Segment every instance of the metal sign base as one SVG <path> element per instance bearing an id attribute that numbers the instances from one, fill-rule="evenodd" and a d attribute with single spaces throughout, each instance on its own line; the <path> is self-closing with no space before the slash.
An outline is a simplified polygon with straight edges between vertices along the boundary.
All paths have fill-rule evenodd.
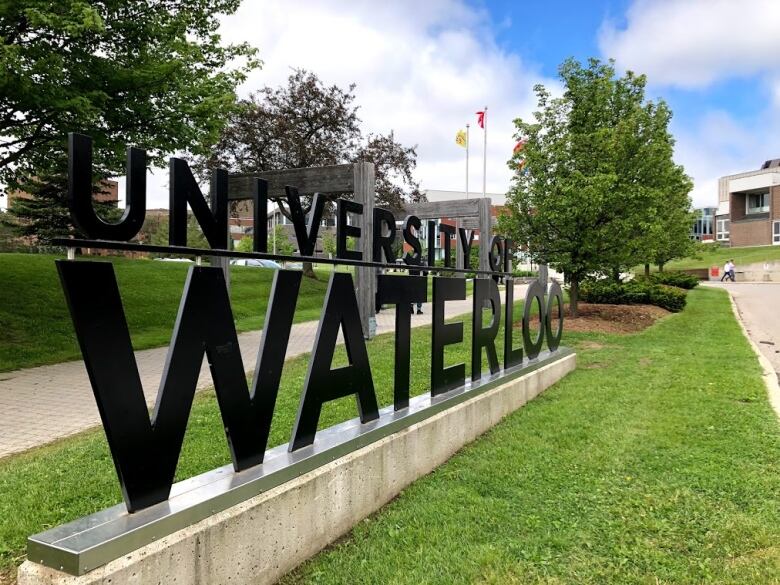
<path id="1" fill-rule="evenodd" d="M 133 551 L 249 499 L 365 446 L 428 418 L 502 384 L 538 369 L 573 353 L 569 348 L 560 348 L 554 352 L 544 351 L 536 359 L 517 366 L 436 396 L 422 395 L 410 399 L 408 408 L 395 411 L 393 405 L 381 409 L 379 420 L 363 424 L 356 418 L 318 432 L 314 444 L 291 453 L 284 444 L 269 450 L 263 463 L 242 472 L 234 472 L 231 464 L 174 484 L 169 500 L 132 514 L 128 513 L 124 503 L 28 538 L 27 554 L 29 560 L 73 575 L 81 575 Z"/>

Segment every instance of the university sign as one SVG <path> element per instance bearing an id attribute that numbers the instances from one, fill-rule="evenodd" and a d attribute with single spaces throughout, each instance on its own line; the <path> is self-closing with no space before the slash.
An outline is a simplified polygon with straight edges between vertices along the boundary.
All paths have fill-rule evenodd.
<path id="1" fill-rule="evenodd" d="M 412 214 L 403 220 L 402 238 L 411 250 L 402 257 L 407 275 L 385 274 L 381 269 L 398 269 L 393 250 L 397 221 L 391 210 L 373 209 L 360 228 L 346 219 L 364 214 L 361 202 L 337 199 L 337 254 L 333 260 L 313 256 L 326 199 L 315 194 L 308 215 L 294 186 L 287 186 L 285 196 L 300 254 L 292 257 L 268 253 L 265 232 L 269 182 L 256 178 L 248 194 L 256 212 L 254 252 L 228 251 L 228 174 L 220 169 L 213 174 L 209 205 L 185 161 L 170 160 L 170 246 L 153 246 L 130 242 L 140 231 L 146 213 L 145 152 L 132 148 L 128 150 L 126 211 L 117 224 L 108 224 L 97 216 L 92 205 L 91 140 L 75 133 L 69 143 L 69 204 L 73 221 L 89 239 L 65 239 L 56 243 L 69 249 L 68 259 L 57 261 L 58 271 L 123 494 L 124 504 L 29 538 L 28 559 L 77 576 L 408 427 L 425 420 L 570 353 L 559 346 L 563 327 L 563 300 L 560 285 L 533 281 L 528 288 L 522 315 L 515 315 L 514 283 L 509 272 L 511 242 L 495 236 L 490 242 L 488 271 L 467 266 L 472 235 L 463 229 L 457 236 L 466 261 L 463 269 L 434 266 L 433 245 L 425 258 L 418 238 L 423 221 Z M 223 268 L 196 264 L 189 269 L 154 409 L 149 415 L 112 263 L 76 260 L 72 250 L 79 247 L 168 253 L 182 255 L 307 261 L 355 266 L 376 271 L 376 301 L 395 307 L 393 405 L 379 407 L 352 274 L 340 272 L 331 273 L 289 444 L 268 449 L 268 440 L 302 278 L 302 271 L 275 270 L 251 387 L 247 384 Z M 208 361 L 232 464 L 175 484 L 174 479 L 204 355 Z M 412 304 L 431 301 L 430 392 L 410 398 L 411 324 Z M 466 364 L 446 364 L 445 347 L 464 342 L 464 322 L 445 322 L 446 303 L 466 299 L 466 278 L 432 276 L 432 298 L 428 299 L 428 277 L 419 273 L 474 273 L 470 379 L 466 380 Z M 318 431 L 323 404 L 354 395 L 358 418 Z M 187 248 L 187 207 L 202 228 L 210 249 Z M 340 332 L 348 358 L 347 366 L 331 367 Z M 348 248 L 348 238 L 370 239 L 372 256 Z M 498 362 L 497 343 L 503 343 L 503 363 Z M 497 280 L 505 279 L 503 302 Z M 434 222 L 428 222 L 429 234 L 434 235 Z M 503 319 L 503 339 L 497 336 Z M 489 371 L 482 372 L 485 355 Z M 531 330 L 538 319 L 538 334 Z"/>

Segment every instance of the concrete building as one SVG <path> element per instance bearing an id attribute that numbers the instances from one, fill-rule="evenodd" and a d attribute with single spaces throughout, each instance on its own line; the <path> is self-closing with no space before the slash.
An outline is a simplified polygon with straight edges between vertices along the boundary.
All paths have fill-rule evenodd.
<path id="1" fill-rule="evenodd" d="M 736 247 L 780 244 L 780 159 L 773 159 L 765 162 L 760 169 L 722 177 L 719 180 L 718 206 L 715 218 L 715 240 Z"/>

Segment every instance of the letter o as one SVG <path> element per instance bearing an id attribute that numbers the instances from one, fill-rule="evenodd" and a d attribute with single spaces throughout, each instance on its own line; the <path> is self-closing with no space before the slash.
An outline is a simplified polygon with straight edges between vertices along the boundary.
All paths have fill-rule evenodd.
<path id="1" fill-rule="evenodd" d="M 534 280 L 529 286 L 525 299 L 522 326 L 522 331 L 525 351 L 529 360 L 533 360 L 539 355 L 544 341 L 546 316 L 544 297 L 545 287 L 540 281 Z M 530 323 L 531 309 L 534 300 L 538 301 L 539 311 L 539 332 L 536 340 L 532 341 L 529 327 Z"/>
<path id="2" fill-rule="evenodd" d="M 546 311 L 545 326 L 548 347 L 551 352 L 558 349 L 562 337 L 564 316 L 563 305 L 563 297 L 561 287 L 559 283 L 553 282 L 549 291 Z M 558 319 L 559 321 L 556 334 L 553 336 L 552 325 L 553 303 L 555 299 L 557 301 Z"/>
<path id="3" fill-rule="evenodd" d="M 488 253 L 489 266 L 491 271 L 497 272 L 501 270 L 501 262 L 504 252 L 503 242 L 501 236 L 495 235 L 490 242 L 490 247 Z M 494 250 L 497 252 L 494 254 Z"/>

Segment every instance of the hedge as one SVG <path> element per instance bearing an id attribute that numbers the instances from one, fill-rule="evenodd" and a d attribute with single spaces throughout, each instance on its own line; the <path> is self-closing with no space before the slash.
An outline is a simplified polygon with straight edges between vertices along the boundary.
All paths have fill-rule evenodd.
<path id="1" fill-rule="evenodd" d="M 694 276 L 680 272 L 671 271 L 673 272 L 662 272 L 651 274 L 649 280 L 651 283 L 667 285 L 689 290 L 695 288 L 700 282 L 700 280 Z M 637 277 L 637 281 L 646 281 L 646 277 Z"/>
<path id="2" fill-rule="evenodd" d="M 580 299 L 585 302 L 608 304 L 649 304 L 661 307 L 672 312 L 679 312 L 685 308 L 687 294 L 686 290 L 676 287 L 642 281 L 633 281 L 621 284 L 605 281 L 586 281 L 580 284 Z"/>

